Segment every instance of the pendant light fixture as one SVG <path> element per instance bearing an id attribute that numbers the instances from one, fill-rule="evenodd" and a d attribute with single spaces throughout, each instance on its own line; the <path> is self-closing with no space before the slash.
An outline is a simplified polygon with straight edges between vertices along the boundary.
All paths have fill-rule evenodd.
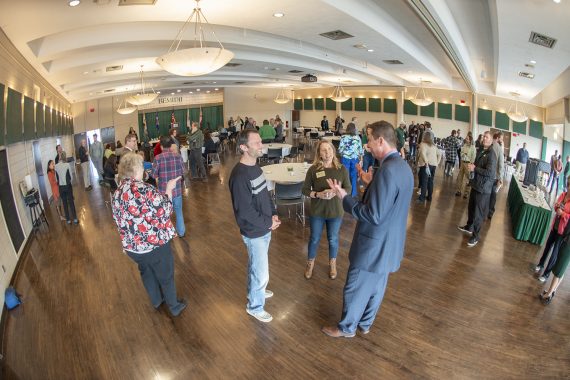
<path id="1" fill-rule="evenodd" d="M 199 7 L 199 0 L 196 0 L 196 6 L 191 14 L 176 36 L 167 53 L 157 58 L 156 61 L 163 69 L 173 74 L 183 76 L 196 76 L 208 74 L 219 69 L 229 62 L 234 57 L 234 53 L 225 49 L 215 34 L 212 27 L 212 34 L 216 40 L 219 47 L 205 47 L 204 28 L 210 25 Z M 192 22 L 194 18 L 194 47 L 186 49 L 178 50 L 183 39 L 184 32 Z"/>
<path id="2" fill-rule="evenodd" d="M 422 81 L 420 77 L 420 87 L 416 93 L 416 95 L 412 98 L 409 100 L 415 105 L 424 107 L 429 105 L 433 103 L 433 101 L 432 100 L 427 98 L 426 95 L 423 85 L 423 83 L 427 83 L 427 81 Z"/>
<path id="3" fill-rule="evenodd" d="M 133 113 L 137 108 L 136 106 L 129 106 L 127 101 L 125 100 L 127 99 L 123 99 L 120 103 L 118 108 L 117 108 L 116 112 L 120 114 L 125 115 Z"/>
<path id="4" fill-rule="evenodd" d="M 528 121 L 528 117 L 524 111 L 524 110 L 522 103 L 519 111 L 518 102 L 516 99 L 520 94 L 515 92 L 511 92 L 511 94 L 515 99 L 515 100 L 514 104 L 511 104 L 507 113 L 508 117 L 515 122 L 519 122 L 520 123 Z M 513 111 L 513 107 L 514 105 L 514 109 Z"/>
<path id="5" fill-rule="evenodd" d="M 143 70 L 143 65 L 141 65 L 140 76 L 141 92 L 131 96 L 126 99 L 127 102 L 132 104 L 136 106 L 143 105 L 150 103 L 155 100 L 159 95 L 152 90 L 152 92 L 145 92 L 145 86 Z"/>
<path id="6" fill-rule="evenodd" d="M 275 103 L 280 104 L 285 104 L 289 102 L 290 100 L 290 99 L 285 92 L 283 87 L 282 87 L 277 94 L 274 100 Z"/>
<path id="7" fill-rule="evenodd" d="M 351 98 L 351 97 L 346 94 L 343 87 L 341 85 L 339 80 L 339 84 L 334 88 L 333 93 L 328 97 L 330 98 L 334 101 L 340 103 L 344 102 Z"/>

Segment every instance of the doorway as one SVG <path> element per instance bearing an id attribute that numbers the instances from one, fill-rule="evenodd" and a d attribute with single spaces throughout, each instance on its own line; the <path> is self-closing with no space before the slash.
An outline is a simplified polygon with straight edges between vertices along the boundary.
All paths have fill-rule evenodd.
<path id="1" fill-rule="evenodd" d="M 46 178 L 45 173 L 43 169 L 42 163 L 41 148 L 39 141 L 34 141 L 32 145 L 33 149 L 34 162 L 36 175 L 37 175 L 39 189 L 41 198 L 45 204 L 49 204 L 49 200 L 47 196 L 46 185 Z"/>

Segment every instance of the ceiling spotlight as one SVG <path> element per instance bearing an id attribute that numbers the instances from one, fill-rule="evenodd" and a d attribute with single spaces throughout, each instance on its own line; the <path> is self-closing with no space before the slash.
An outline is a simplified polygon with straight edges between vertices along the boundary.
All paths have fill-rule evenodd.
<path id="1" fill-rule="evenodd" d="M 193 92 L 191 91 L 188 92 L 191 94 L 193 94 Z"/>
<path id="2" fill-rule="evenodd" d="M 553 0 L 554 2 L 558 4 L 559 2 L 560 4 L 561 0 Z"/>
<path id="3" fill-rule="evenodd" d="M 181 91 L 181 89 L 178 89 L 177 92 L 180 93 Z"/>
<path id="4" fill-rule="evenodd" d="M 172 92 L 171 95 L 174 95 L 176 93 Z"/>
<path id="5" fill-rule="evenodd" d="M 90 73 L 88 71 L 84 71 L 83 74 L 86 75 Z"/>
<path id="6" fill-rule="evenodd" d="M 210 93 L 209 89 L 208 91 L 205 92 Z"/>
<path id="7" fill-rule="evenodd" d="M 200 91 L 199 87 L 197 90 L 196 88 L 196 91 Z"/>
<path id="8" fill-rule="evenodd" d="M 69 0 L 68 3 L 69 6 L 74 7 L 79 5 L 81 1 L 79 0 Z"/>
<path id="9" fill-rule="evenodd" d="M 217 91 L 220 89 L 216 88 L 213 90 Z"/>
<path id="10" fill-rule="evenodd" d="M 284 17 L 284 13 L 282 12 L 277 12 L 273 14 L 274 17 L 279 18 Z"/>
<path id="11" fill-rule="evenodd" d="M 162 92 L 158 91 L 155 93 L 159 94 Z"/>
<path id="12" fill-rule="evenodd" d="M 374 52 L 374 49 L 367 49 L 368 52 Z"/>
<path id="13" fill-rule="evenodd" d="M 531 60 L 530 63 L 534 65 L 535 63 L 536 65 L 536 61 L 535 60 Z"/>

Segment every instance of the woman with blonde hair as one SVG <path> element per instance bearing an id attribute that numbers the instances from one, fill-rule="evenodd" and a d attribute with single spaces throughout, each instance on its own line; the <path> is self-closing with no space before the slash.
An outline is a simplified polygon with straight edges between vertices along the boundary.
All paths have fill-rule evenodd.
<path id="1" fill-rule="evenodd" d="M 340 199 L 334 195 L 327 183 L 327 179 L 336 179 L 349 194 L 352 188 L 347 168 L 338 161 L 334 147 L 330 142 L 323 140 L 318 143 L 313 165 L 308 169 L 302 191 L 305 196 L 311 198 L 310 207 L 310 236 L 308 244 L 308 259 L 304 278 L 311 279 L 317 250 L 325 223 L 327 227 L 327 238 L 329 245 L 329 277 L 334 280 L 337 276 L 336 261 L 339 243 L 338 237 L 344 211 Z"/>
<path id="2" fill-rule="evenodd" d="M 418 160 L 419 174 L 419 179 L 421 192 L 418 201 L 422 203 L 426 201 L 432 201 L 433 185 L 436 169 L 441 159 L 441 153 L 438 147 L 433 141 L 433 133 L 430 131 L 426 131 L 423 136 L 422 141 L 419 147 L 419 156 Z"/>
<path id="3" fill-rule="evenodd" d="M 165 302 L 173 316 L 178 316 L 187 306 L 186 301 L 177 298 L 174 276 L 174 261 L 169 241 L 175 236 L 175 230 L 170 218 L 173 209 L 172 200 L 172 192 L 181 177 L 174 178 L 167 183 L 164 195 L 154 187 L 143 181 L 144 170 L 142 157 L 135 153 L 127 153 L 121 158 L 119 166 L 120 185 L 113 195 L 112 204 L 113 217 L 117 225 L 119 231 L 123 249 L 132 260 L 137 263 L 143 283 L 152 304 L 156 310 Z"/>

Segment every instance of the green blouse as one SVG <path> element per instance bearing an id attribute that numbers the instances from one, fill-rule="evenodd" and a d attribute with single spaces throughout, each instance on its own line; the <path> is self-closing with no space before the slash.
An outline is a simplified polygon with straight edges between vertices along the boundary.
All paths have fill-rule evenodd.
<path id="1" fill-rule="evenodd" d="M 351 183 L 347 169 L 343 165 L 339 169 L 333 168 L 325 168 L 317 169 L 317 165 L 313 165 L 308 169 L 302 191 L 303 194 L 308 197 L 312 191 L 320 192 L 330 188 L 326 179 L 337 179 L 341 184 L 342 188 L 346 190 L 349 195 L 352 192 Z M 331 199 L 311 198 L 310 210 L 312 216 L 316 216 L 326 218 L 335 218 L 342 217 L 344 213 L 341 201 L 337 196 Z"/>

